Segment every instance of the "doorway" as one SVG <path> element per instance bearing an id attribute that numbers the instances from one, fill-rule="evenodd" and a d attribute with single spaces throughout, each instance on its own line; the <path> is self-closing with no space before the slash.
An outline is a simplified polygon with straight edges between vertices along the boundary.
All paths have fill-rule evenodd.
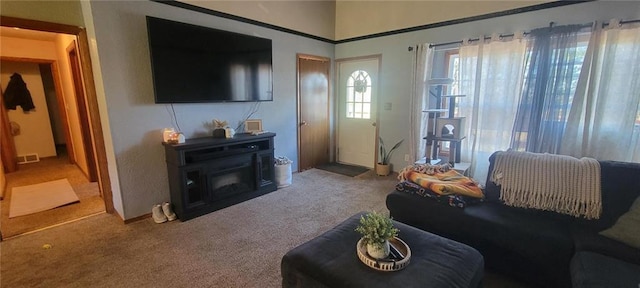
<path id="1" fill-rule="evenodd" d="M 73 97 L 77 96 L 75 100 L 61 104 L 60 112 L 75 111 L 75 115 L 61 118 L 68 120 L 67 127 L 75 126 L 75 135 L 71 135 L 72 140 L 67 142 L 66 149 L 57 149 L 58 155 L 54 157 L 45 157 L 30 165 L 17 165 L 18 171 L 13 173 L 5 168 L 7 188 L 5 194 L 10 193 L 11 186 L 20 185 L 30 185 L 39 176 L 58 178 L 68 178 L 82 204 L 90 204 L 90 208 L 84 206 L 79 213 L 69 212 L 71 208 L 78 208 L 76 204 L 68 205 L 47 211 L 48 215 L 44 215 L 39 218 L 48 220 L 32 226 L 31 230 L 75 220 L 95 213 L 97 206 L 99 213 L 113 213 L 113 205 L 100 119 L 98 111 L 96 94 L 88 50 L 88 39 L 84 28 L 60 24 L 29 20 L 0 16 L 3 28 L 12 27 L 11 31 L 24 31 L 35 38 L 30 40 L 42 40 L 38 34 L 44 32 L 50 32 L 59 36 L 70 37 L 74 39 L 73 45 L 55 46 L 59 51 L 49 51 L 48 55 L 57 54 L 58 58 L 66 60 L 51 64 L 53 71 L 64 65 L 70 70 L 69 77 L 74 79 L 65 91 Z M 3 218 L 2 233 L 6 240 L 6 231 L 11 230 Z M 36 218 L 29 215 L 12 219 L 27 222 L 27 218 Z M 6 133 L 2 133 L 2 143 L 7 143 Z M 7 167 L 5 160 L 7 156 L 3 148 L 3 164 Z M 72 142 L 76 142 L 75 149 L 70 147 Z M 81 97 L 84 103 L 76 102 Z M 56 81 L 60 81 L 60 77 L 53 77 Z M 92 200 L 86 200 L 87 196 L 91 196 Z M 10 53 L 4 49 L 3 54 Z M 52 223 L 51 219 L 58 219 Z M 66 54 L 67 58 L 60 56 Z M 50 213 L 66 215 L 54 215 Z M 74 92 L 68 93 L 69 89 Z"/>
<path id="2" fill-rule="evenodd" d="M 337 61 L 337 90 L 338 94 L 337 103 L 337 162 L 370 168 L 374 168 L 376 160 L 377 118 L 377 96 L 379 84 L 379 79 L 378 75 L 380 62 L 380 55 L 360 58 L 342 59 Z"/>
<path id="3" fill-rule="evenodd" d="M 329 74 L 331 63 L 329 58 L 307 55 L 297 55 L 298 113 L 298 117 L 299 153 L 298 157 L 299 161 L 298 170 L 302 171 L 330 162 L 329 105 Z"/>

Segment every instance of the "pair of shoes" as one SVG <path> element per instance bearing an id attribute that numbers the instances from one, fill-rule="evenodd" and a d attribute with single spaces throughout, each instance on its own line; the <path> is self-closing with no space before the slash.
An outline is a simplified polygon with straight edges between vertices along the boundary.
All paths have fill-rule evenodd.
<path id="1" fill-rule="evenodd" d="M 177 217 L 175 213 L 171 210 L 171 206 L 169 202 L 165 202 L 162 204 L 157 204 L 152 207 L 152 217 L 155 223 L 162 223 L 175 220 Z"/>

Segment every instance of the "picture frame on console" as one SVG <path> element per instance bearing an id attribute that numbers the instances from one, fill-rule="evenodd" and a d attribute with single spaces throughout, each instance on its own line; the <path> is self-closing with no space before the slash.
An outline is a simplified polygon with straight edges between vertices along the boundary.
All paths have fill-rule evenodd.
<path id="1" fill-rule="evenodd" d="M 252 134 L 259 134 L 263 133 L 262 120 L 260 119 L 248 119 L 244 121 L 245 133 Z"/>

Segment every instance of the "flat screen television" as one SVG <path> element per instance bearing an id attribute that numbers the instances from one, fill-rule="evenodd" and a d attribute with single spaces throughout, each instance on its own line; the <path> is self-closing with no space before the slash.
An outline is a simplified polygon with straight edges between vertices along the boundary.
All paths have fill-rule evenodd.
<path id="1" fill-rule="evenodd" d="M 155 103 L 188 103 L 272 101 L 272 41 L 268 39 L 183 23 L 146 16 L 155 99 Z"/>

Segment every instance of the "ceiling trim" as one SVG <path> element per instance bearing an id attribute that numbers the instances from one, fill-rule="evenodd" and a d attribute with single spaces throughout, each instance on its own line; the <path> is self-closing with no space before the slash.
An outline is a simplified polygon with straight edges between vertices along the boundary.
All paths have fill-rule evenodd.
<path id="1" fill-rule="evenodd" d="M 230 14 L 193 5 L 187 3 L 179 2 L 175 0 L 150 0 L 150 1 L 164 4 L 193 11 L 215 16 L 228 19 L 250 24 L 283 32 L 312 39 L 321 41 L 332 44 L 336 44 L 334 40 L 329 39 L 290 29 L 270 24 L 247 18 Z"/>
<path id="2" fill-rule="evenodd" d="M 173 0 L 150 0 L 150 1 L 168 5 L 193 11 L 215 16 L 237 21 L 275 30 L 332 44 L 339 44 L 393 35 L 418 31 L 459 24 L 518 14 L 570 5 L 596 1 L 595 0 L 556 1 L 513 9 L 474 16 L 439 22 L 423 25 L 384 32 L 361 36 L 340 40 L 333 40 L 290 29 L 239 16 L 234 15 Z"/>
<path id="3" fill-rule="evenodd" d="M 57 33 L 78 35 L 77 34 L 84 29 L 78 26 L 69 25 L 65 24 L 53 23 L 43 21 L 27 19 L 11 17 L 7 16 L 0 16 L 0 22 L 1 26 L 10 27 L 14 27 L 42 31 Z"/>
<path id="4" fill-rule="evenodd" d="M 558 7 L 595 1 L 597 0 L 577 0 L 575 1 L 561 1 L 549 2 L 541 4 L 513 9 L 474 16 L 450 20 L 412 27 L 367 35 L 334 41 L 337 44 L 363 40 L 380 37 L 412 32 L 459 24 L 483 20 L 517 14 L 525 13 L 540 10 Z"/>

